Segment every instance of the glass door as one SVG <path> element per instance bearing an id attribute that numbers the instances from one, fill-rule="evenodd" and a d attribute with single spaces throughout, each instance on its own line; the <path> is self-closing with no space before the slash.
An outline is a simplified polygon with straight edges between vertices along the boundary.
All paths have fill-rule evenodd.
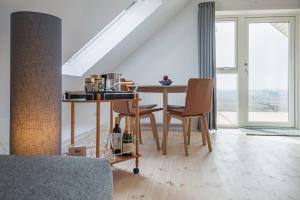
<path id="1" fill-rule="evenodd" d="M 237 54 L 237 18 L 223 18 L 221 19 L 217 19 L 216 24 L 216 62 L 217 74 L 216 78 L 217 100 L 217 121 L 218 127 L 238 127 L 238 77 Z"/>
<path id="2" fill-rule="evenodd" d="M 294 29 L 294 17 L 263 17 L 261 18 L 245 18 L 245 42 L 245 62 L 241 65 L 242 90 L 241 103 L 241 107 L 247 108 L 241 114 L 241 126 L 273 126 L 290 127 L 294 126 Z"/>

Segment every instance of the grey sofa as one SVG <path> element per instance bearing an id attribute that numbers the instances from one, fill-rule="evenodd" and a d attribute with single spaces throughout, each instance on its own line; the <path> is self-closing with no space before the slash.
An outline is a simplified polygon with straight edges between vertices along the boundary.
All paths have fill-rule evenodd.
<path id="1" fill-rule="evenodd" d="M 0 155 L 0 199 L 3 200 L 54 200 L 108 200 L 112 199 L 112 173 L 110 163 L 105 160 L 80 157 L 68 157 L 52 156 L 48 157 L 34 156 L 10 156 Z"/>

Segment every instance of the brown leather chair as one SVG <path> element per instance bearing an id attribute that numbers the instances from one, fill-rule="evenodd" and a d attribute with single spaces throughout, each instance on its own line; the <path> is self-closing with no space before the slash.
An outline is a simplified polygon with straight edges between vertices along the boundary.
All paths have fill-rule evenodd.
<path id="1" fill-rule="evenodd" d="M 170 123 L 172 117 L 176 118 L 182 121 L 183 127 L 184 146 L 186 157 L 188 154 L 188 150 L 187 145 L 190 144 L 191 124 L 191 119 L 195 117 L 200 118 L 202 135 L 203 145 L 206 145 L 206 141 L 207 141 L 209 152 L 211 152 L 212 148 L 210 136 L 208 128 L 207 117 L 207 113 L 211 112 L 211 107 L 213 88 L 213 79 L 207 79 L 193 78 L 188 81 L 188 85 L 186 97 L 185 106 L 168 106 L 168 130 Z"/>
<path id="2" fill-rule="evenodd" d="M 135 84 L 135 82 L 131 80 L 127 80 L 124 78 L 123 77 L 120 81 L 121 89 L 121 91 L 133 91 L 133 88 Z M 149 104 L 145 105 L 140 105 L 141 110 L 142 109 L 147 109 L 145 108 L 150 109 L 154 108 L 158 105 L 156 104 Z M 135 105 L 132 106 L 135 107 Z"/>
<path id="3" fill-rule="evenodd" d="M 136 110 L 135 111 L 133 104 L 132 106 L 132 102 L 127 102 L 123 101 L 125 102 L 114 102 L 113 105 L 113 111 L 118 113 L 119 121 L 120 121 L 122 117 L 128 117 L 130 118 L 131 130 L 133 133 L 134 129 L 135 114 Z M 162 110 L 162 108 L 150 108 L 140 107 L 140 111 L 139 116 L 140 114 L 140 119 L 143 118 L 148 118 L 150 119 L 153 135 L 155 141 L 157 146 L 157 150 L 160 150 L 160 146 L 157 128 L 156 124 L 155 115 L 152 113 Z M 139 127 L 139 133 L 140 143 L 142 143 L 141 130 Z M 140 128 L 140 123 L 138 125 Z"/>

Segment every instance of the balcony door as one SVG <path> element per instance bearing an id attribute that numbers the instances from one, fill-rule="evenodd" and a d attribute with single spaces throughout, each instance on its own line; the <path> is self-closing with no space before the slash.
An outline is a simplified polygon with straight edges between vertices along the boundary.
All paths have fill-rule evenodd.
<path id="1" fill-rule="evenodd" d="M 295 26 L 294 17 L 243 17 L 232 18 L 218 18 L 216 25 L 217 89 L 218 121 L 219 127 L 229 126 L 234 127 L 294 127 L 294 82 L 295 38 L 294 34 L 295 30 Z"/>
<path id="2" fill-rule="evenodd" d="M 241 122 L 243 126 L 274 126 L 287 127 L 294 126 L 294 38 L 294 22 L 293 18 L 285 17 L 269 17 L 265 18 L 245 18 L 245 60 L 242 64 L 242 69 L 240 74 L 242 83 L 241 92 Z"/>

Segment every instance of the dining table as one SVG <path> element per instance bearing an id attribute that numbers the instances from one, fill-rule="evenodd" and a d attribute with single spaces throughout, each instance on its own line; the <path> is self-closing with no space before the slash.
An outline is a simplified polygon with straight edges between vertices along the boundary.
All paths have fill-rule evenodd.
<path id="1" fill-rule="evenodd" d="M 168 107 L 168 94 L 171 93 L 186 93 L 187 89 L 187 85 L 171 85 L 167 86 L 161 85 L 138 85 L 138 86 L 135 91 L 139 93 L 161 93 L 163 97 L 163 134 L 162 147 L 162 151 L 163 155 L 167 155 L 167 148 L 168 130 L 167 109 Z M 133 86 L 131 87 L 135 87 L 137 86 Z"/>

